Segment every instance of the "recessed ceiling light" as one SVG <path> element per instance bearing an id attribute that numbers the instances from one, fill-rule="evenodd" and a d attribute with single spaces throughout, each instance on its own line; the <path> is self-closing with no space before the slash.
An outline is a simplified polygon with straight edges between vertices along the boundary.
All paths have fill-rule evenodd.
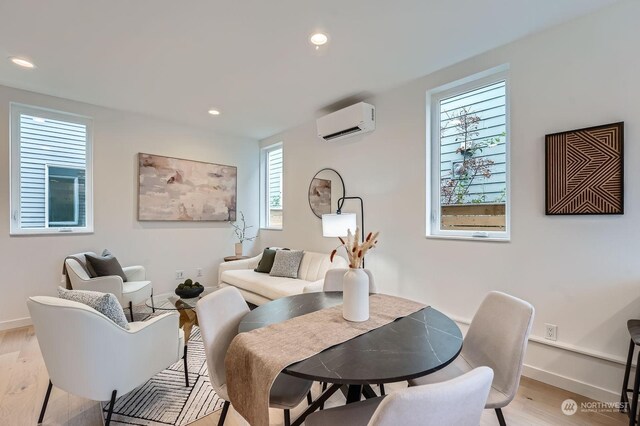
<path id="1" fill-rule="evenodd" d="M 219 110 L 215 109 L 210 109 L 208 112 L 210 115 L 217 116 L 221 114 L 221 112 Z"/>
<path id="2" fill-rule="evenodd" d="M 316 46 L 316 49 L 325 44 L 328 42 L 328 37 L 326 34 L 322 33 L 316 33 L 310 36 L 310 42 Z"/>
<path id="3" fill-rule="evenodd" d="M 23 58 L 15 57 L 10 57 L 9 59 L 16 65 L 26 68 L 30 69 L 35 68 L 35 64 Z"/>

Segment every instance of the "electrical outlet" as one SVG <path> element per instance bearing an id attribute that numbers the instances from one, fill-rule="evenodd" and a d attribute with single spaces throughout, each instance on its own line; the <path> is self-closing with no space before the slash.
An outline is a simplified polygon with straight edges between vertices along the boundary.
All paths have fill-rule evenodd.
<path id="1" fill-rule="evenodd" d="M 203 273 L 202 275 L 202 268 L 196 268 L 196 276 L 198 277 L 202 277 Z"/>
<path id="2" fill-rule="evenodd" d="M 557 325 L 549 324 L 545 324 L 545 339 L 556 341 L 557 339 Z"/>
<path id="3" fill-rule="evenodd" d="M 175 279 L 178 280 L 183 279 L 184 277 L 184 271 L 182 270 L 176 270 L 175 273 Z"/>

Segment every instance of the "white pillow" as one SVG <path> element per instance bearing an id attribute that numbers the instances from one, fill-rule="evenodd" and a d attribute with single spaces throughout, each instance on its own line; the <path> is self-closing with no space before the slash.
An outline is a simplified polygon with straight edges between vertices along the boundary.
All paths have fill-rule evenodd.
<path id="1" fill-rule="evenodd" d="M 68 290 L 58 286 L 58 296 L 63 299 L 79 302 L 91 307 L 113 321 L 119 326 L 127 330 L 130 328 L 122 307 L 114 294 L 82 290 Z"/>

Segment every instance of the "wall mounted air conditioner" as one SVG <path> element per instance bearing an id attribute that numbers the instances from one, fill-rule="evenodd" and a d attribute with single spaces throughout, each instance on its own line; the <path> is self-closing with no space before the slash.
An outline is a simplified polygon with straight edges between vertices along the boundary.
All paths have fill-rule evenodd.
<path id="1" fill-rule="evenodd" d="M 335 141 L 355 135 L 370 132 L 375 130 L 375 106 L 363 102 L 360 102 L 317 119 L 317 126 L 318 136 L 326 141 Z"/>

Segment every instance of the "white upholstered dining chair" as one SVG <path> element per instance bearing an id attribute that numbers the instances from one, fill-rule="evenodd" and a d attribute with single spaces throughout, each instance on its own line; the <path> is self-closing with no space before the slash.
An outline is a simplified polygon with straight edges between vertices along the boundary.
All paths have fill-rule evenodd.
<path id="1" fill-rule="evenodd" d="M 85 253 L 95 256 L 98 256 L 92 252 L 84 252 L 68 256 L 65 260 L 66 271 L 73 290 L 87 290 L 114 294 L 122 306 L 129 309 L 131 321 L 134 321 L 133 316 L 133 305 L 143 304 L 148 298 L 152 300 L 153 292 L 151 281 L 146 280 L 146 274 L 144 266 L 139 265 L 126 267 L 122 268 L 127 278 L 125 283 L 121 277 L 116 275 L 91 278 L 87 272 Z"/>
<path id="2" fill-rule="evenodd" d="M 198 301 L 196 307 L 201 333 L 205 351 L 210 382 L 219 397 L 225 400 L 218 425 L 223 426 L 230 404 L 226 386 L 225 356 L 232 341 L 238 332 L 238 327 L 242 318 L 249 312 L 248 306 L 239 290 L 234 287 L 225 287 L 209 294 Z M 284 409 L 285 426 L 290 425 L 290 410 L 300 404 L 310 391 L 312 382 L 283 374 L 279 374 L 271 387 L 269 406 L 273 408 Z"/>
<path id="3" fill-rule="evenodd" d="M 326 272 L 322 291 L 328 292 L 333 291 L 343 292 L 343 282 L 344 276 L 349 269 L 347 268 L 334 268 L 336 269 L 331 269 Z M 377 293 L 377 289 L 375 285 L 373 274 L 367 269 L 363 269 L 367 274 L 369 278 L 369 293 Z"/>
<path id="4" fill-rule="evenodd" d="M 395 391 L 384 397 L 375 398 L 339 407 L 316 412 L 305 419 L 305 426 L 334 426 L 338 425 L 363 426 L 478 426 L 487 398 L 493 377 L 493 371 L 487 367 L 479 367 L 449 381 L 427 385 L 407 388 Z"/>
<path id="5" fill-rule="evenodd" d="M 84 304 L 69 300 L 45 296 L 36 296 L 28 299 L 27 304 L 33 323 L 36 335 L 50 379 L 47 391 L 38 422 L 42 424 L 53 385 L 69 393 L 95 401 L 110 401 L 105 425 L 109 425 L 116 397 L 128 393 L 183 357 L 184 337 L 182 330 L 178 327 L 179 317 L 178 313 L 167 313 L 143 322 L 129 322 L 130 329 L 126 330 L 104 315 Z"/>
<path id="6" fill-rule="evenodd" d="M 464 339 L 461 354 L 450 365 L 432 374 L 409 381 L 410 386 L 415 386 L 445 381 L 465 373 L 479 366 L 488 366 L 494 370 L 494 378 L 485 408 L 494 409 L 501 426 L 507 426 L 501 409 L 507 406 L 515 396 L 519 385 L 526 348 L 534 317 L 534 307 L 527 302 L 501 292 L 492 291 L 484 299 L 474 317 Z"/>

